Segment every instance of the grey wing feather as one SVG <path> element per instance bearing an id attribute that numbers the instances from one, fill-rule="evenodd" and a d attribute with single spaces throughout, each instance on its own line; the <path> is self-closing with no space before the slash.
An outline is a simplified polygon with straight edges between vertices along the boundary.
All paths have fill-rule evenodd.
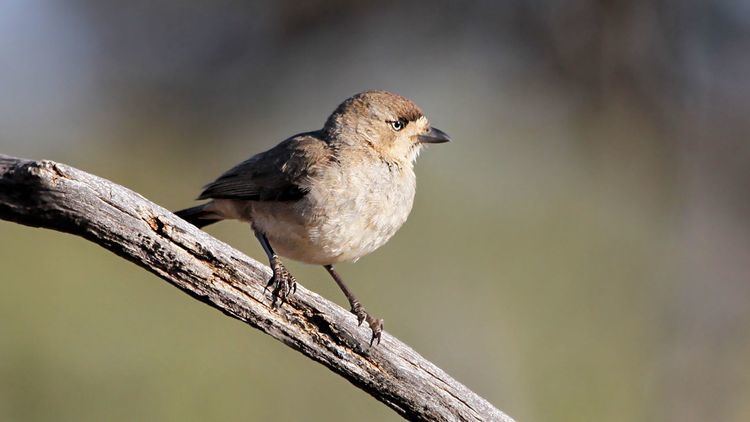
<path id="1" fill-rule="evenodd" d="M 272 149 L 256 155 L 234 167 L 223 174 L 215 181 L 205 186 L 203 191 L 198 199 L 206 199 L 210 198 L 264 201 L 294 201 L 302 198 L 308 191 L 299 184 L 306 175 L 307 166 L 300 162 L 304 154 L 300 155 L 300 149 L 310 142 L 322 143 L 312 132 L 294 136 L 284 141 Z"/>

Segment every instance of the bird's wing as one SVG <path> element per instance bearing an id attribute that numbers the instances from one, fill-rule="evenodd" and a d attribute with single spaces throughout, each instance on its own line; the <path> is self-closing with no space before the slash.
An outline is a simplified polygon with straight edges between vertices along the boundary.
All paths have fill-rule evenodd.
<path id="1" fill-rule="evenodd" d="M 260 153 L 241 163 L 223 174 L 215 181 L 205 186 L 198 199 L 206 199 L 210 198 L 263 201 L 294 201 L 302 198 L 307 192 L 307 183 L 310 176 L 322 163 L 328 161 L 329 149 L 324 141 L 320 139 L 316 131 L 294 136 L 282 142 L 270 150 Z"/>

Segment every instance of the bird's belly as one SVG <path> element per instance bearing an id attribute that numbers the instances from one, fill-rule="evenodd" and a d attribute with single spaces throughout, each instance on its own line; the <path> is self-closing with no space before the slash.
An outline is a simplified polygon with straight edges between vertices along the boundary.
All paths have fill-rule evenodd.
<path id="1" fill-rule="evenodd" d="M 361 257 L 374 251 L 388 241 L 406 220 L 411 209 L 413 198 L 413 192 L 400 193 L 391 191 L 386 195 L 342 195 L 335 197 L 317 195 L 313 192 L 298 202 L 292 203 L 265 203 L 259 202 L 253 204 L 252 221 L 254 227 L 266 234 L 273 248 L 279 255 L 307 263 L 324 265 L 347 261 L 355 261 Z"/>

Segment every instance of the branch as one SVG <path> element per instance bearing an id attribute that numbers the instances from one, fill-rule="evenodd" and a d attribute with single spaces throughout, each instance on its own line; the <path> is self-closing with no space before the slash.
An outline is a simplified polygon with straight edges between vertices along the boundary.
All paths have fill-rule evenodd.
<path id="1" fill-rule="evenodd" d="M 148 270 L 193 297 L 271 336 L 332 370 L 408 419 L 417 420 L 450 420 L 513 421 L 509 417 L 394 337 L 384 332 L 381 344 L 373 348 L 368 348 L 369 330 L 358 329 L 355 317 L 344 309 L 301 286 L 281 309 L 271 309 L 269 295 L 263 291 L 270 269 L 182 220 L 170 212 L 126 188 L 69 166 L 49 161 L 31 161 L 0 155 L 0 218 L 35 227 L 42 227 L 81 236 Z"/>

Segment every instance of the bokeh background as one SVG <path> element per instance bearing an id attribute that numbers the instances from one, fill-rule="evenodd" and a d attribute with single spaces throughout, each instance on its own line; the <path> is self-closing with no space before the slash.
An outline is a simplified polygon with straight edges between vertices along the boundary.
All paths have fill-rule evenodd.
<path id="1" fill-rule="evenodd" d="M 603 0 L 423 1 L 220 1 L 5 0 L 0 3 L 0 153 L 61 161 L 123 184 L 171 210 L 191 205 L 201 186 L 227 168 L 297 132 L 316 129 L 341 100 L 369 88 L 393 90 L 417 101 L 435 125 L 451 134 L 456 142 L 426 150 L 417 163 L 419 186 L 412 217 L 396 237 L 375 254 L 339 269 L 372 312 L 385 319 L 387 329 L 519 421 L 750 421 L 750 5 L 740 0 Z M 273 340 L 185 296 L 152 275 L 80 238 L 0 221 L 0 421 L 167 420 L 398 420 L 396 414 L 334 375 Z M 264 257 L 248 227 L 230 221 L 208 228 L 210 233 L 259 259 Z M 321 268 L 290 264 L 302 284 L 342 304 L 346 301 Z"/>

